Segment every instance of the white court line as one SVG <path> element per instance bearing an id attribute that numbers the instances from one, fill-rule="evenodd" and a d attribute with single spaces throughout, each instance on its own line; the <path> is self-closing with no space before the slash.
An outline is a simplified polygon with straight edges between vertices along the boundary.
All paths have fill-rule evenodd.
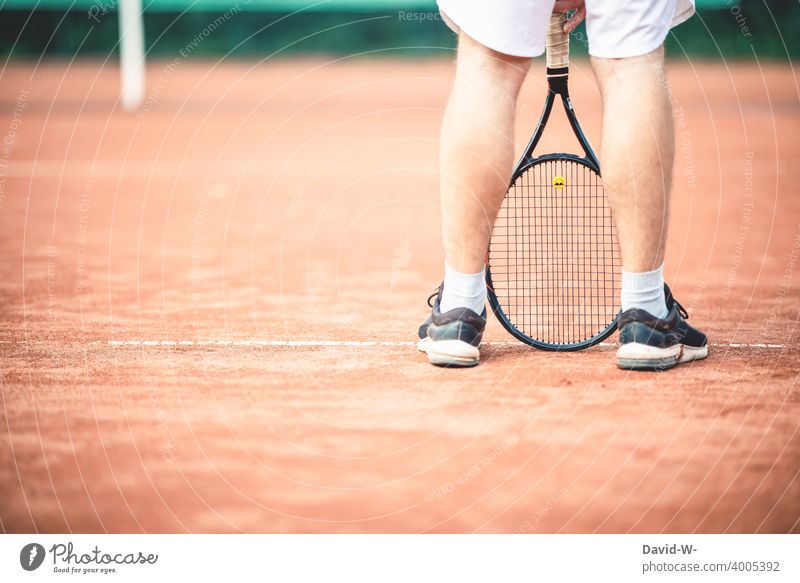
<path id="1" fill-rule="evenodd" d="M 119 339 L 117 340 L 95 340 L 86 342 L 91 346 L 105 346 L 122 347 L 126 346 L 155 347 L 230 346 L 292 347 L 299 348 L 330 347 L 398 347 L 417 346 L 415 341 L 345 341 L 323 340 L 272 340 L 268 339 L 214 340 L 157 340 L 135 339 Z M 751 348 L 774 349 L 785 349 L 785 344 L 765 343 L 710 343 L 709 347 L 745 349 Z M 32 341 L 20 340 L 0 340 L 0 344 L 60 344 L 56 342 L 38 340 Z M 516 341 L 489 341 L 482 344 L 484 346 L 510 346 L 527 347 L 523 343 Z M 601 342 L 595 346 L 612 347 L 618 346 L 617 342 Z"/>
<path id="2" fill-rule="evenodd" d="M 263 339 L 241 340 L 188 340 L 170 341 L 144 340 L 133 339 L 127 340 L 91 341 L 92 345 L 103 344 L 111 346 L 248 346 L 295 347 L 364 347 L 387 346 L 395 347 L 406 346 L 415 346 L 417 342 L 403 341 L 342 341 L 320 340 L 269 340 Z M 489 345 L 509 345 L 520 344 L 516 342 L 490 342 Z"/>
<path id="3" fill-rule="evenodd" d="M 307 348 L 316 347 L 371 347 L 382 346 L 393 347 L 416 346 L 417 342 L 407 341 L 342 341 L 320 340 L 272 340 L 262 339 L 240 340 L 190 340 L 168 341 L 128 339 L 124 340 L 94 341 L 89 343 L 94 345 L 103 344 L 110 346 L 217 346 L 255 346 Z M 785 344 L 757 343 L 725 343 L 717 344 L 711 343 L 710 347 L 735 348 L 752 348 L 783 349 Z M 482 344 L 486 346 L 515 346 L 526 347 L 523 343 L 515 341 L 490 341 Z M 602 342 L 596 346 L 613 347 L 619 346 L 617 342 Z"/>

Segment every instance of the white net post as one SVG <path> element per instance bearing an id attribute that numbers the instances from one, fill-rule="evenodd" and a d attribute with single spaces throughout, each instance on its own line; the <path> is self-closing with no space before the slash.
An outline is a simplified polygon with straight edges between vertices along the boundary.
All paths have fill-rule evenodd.
<path id="1" fill-rule="evenodd" d="M 143 18 L 141 0 L 120 0 L 119 7 L 120 53 L 121 77 L 121 102 L 124 109 L 131 112 L 136 110 L 143 104 L 145 88 L 145 63 Z"/>

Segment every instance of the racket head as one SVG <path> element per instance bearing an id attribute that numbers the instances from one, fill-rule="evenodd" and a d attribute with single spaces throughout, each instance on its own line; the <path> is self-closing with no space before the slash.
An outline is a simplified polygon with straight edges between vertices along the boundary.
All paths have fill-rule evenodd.
<path id="1" fill-rule="evenodd" d="M 551 154 L 521 162 L 512 176 L 511 184 L 496 219 L 487 256 L 487 279 L 489 302 L 500 323 L 516 338 L 539 349 L 562 351 L 579 350 L 599 343 L 615 331 L 620 311 L 620 258 L 616 230 L 608 202 L 604 194 L 598 166 L 594 160 L 569 154 Z"/>

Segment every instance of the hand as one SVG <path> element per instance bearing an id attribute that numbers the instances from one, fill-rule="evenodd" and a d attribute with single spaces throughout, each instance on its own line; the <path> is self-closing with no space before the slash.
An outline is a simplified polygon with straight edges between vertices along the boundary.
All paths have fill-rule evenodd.
<path id="1" fill-rule="evenodd" d="M 556 0 L 553 12 L 556 13 L 562 13 L 571 10 L 575 10 L 575 13 L 565 22 L 564 29 L 564 33 L 569 34 L 584 20 L 586 15 L 585 0 Z"/>

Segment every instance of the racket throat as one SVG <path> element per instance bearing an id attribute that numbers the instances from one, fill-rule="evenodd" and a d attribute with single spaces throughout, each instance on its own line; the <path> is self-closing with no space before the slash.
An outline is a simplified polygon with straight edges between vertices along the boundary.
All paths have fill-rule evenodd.
<path id="1" fill-rule="evenodd" d="M 516 166 L 518 168 L 531 163 L 536 159 L 535 150 L 542 136 L 553 109 L 557 96 L 559 96 L 571 128 L 579 144 L 583 150 L 587 161 L 599 172 L 599 160 L 585 136 L 577 120 L 568 90 L 568 84 L 569 66 L 547 67 L 548 92 L 545 102 L 543 111 L 533 134 Z"/>

